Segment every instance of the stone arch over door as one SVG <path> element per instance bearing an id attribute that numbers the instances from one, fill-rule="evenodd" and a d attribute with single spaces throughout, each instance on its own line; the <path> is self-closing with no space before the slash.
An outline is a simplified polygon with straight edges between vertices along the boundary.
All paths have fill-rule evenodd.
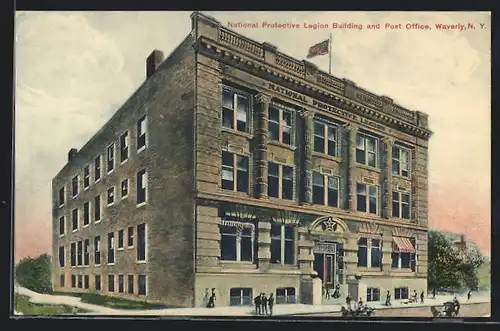
<path id="1" fill-rule="evenodd" d="M 335 233 L 337 234 L 350 232 L 345 222 L 337 218 L 329 216 L 324 216 L 318 218 L 312 222 L 308 228 L 309 232 L 318 232 Z"/>

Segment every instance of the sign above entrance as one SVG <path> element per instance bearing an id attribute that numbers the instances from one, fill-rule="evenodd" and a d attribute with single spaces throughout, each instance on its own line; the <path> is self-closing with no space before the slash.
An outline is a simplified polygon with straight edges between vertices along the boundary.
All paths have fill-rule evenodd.
<path id="1" fill-rule="evenodd" d="M 314 247 L 313 249 L 313 253 L 328 254 L 335 254 L 336 252 L 336 244 L 334 243 L 317 242 Z"/>

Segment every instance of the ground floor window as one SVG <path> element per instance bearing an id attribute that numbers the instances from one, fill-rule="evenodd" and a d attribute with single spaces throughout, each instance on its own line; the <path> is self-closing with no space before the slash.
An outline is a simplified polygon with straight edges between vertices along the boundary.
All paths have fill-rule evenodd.
<path id="1" fill-rule="evenodd" d="M 71 275 L 71 287 L 74 288 L 76 287 L 76 275 Z"/>
<path id="2" fill-rule="evenodd" d="M 221 256 L 222 260 L 252 262 L 254 258 L 253 254 L 254 252 L 254 225 L 251 223 L 247 223 L 239 221 L 227 220 L 222 220 L 220 228 L 221 234 Z"/>
<path id="3" fill-rule="evenodd" d="M 252 305 L 252 289 L 250 288 L 231 288 L 230 291 L 230 306 L 235 306 Z"/>
<path id="4" fill-rule="evenodd" d="M 84 278 L 84 287 L 85 289 L 89 289 L 89 275 L 85 275 Z"/>
<path id="5" fill-rule="evenodd" d="M 82 288 L 83 286 L 83 279 L 82 275 L 78 275 L 78 288 Z"/>
<path id="6" fill-rule="evenodd" d="M 101 289 L 101 276 L 99 275 L 95 275 L 95 289 L 96 291 L 100 291 Z"/>
<path id="7" fill-rule="evenodd" d="M 124 275 L 119 275 L 118 278 L 118 292 L 120 293 L 124 293 Z"/>
<path id="8" fill-rule="evenodd" d="M 114 292 L 115 286 L 115 282 L 114 275 L 108 275 L 108 291 L 110 292 Z"/>
<path id="9" fill-rule="evenodd" d="M 407 299 L 408 299 L 408 287 L 398 287 L 400 288 L 395 288 L 394 293 L 395 296 L 394 296 L 396 300 Z"/>
<path id="10" fill-rule="evenodd" d="M 65 275 L 63 274 L 61 275 L 60 276 L 60 287 L 64 287 L 65 285 Z"/>
<path id="11" fill-rule="evenodd" d="M 276 304 L 292 304 L 296 303 L 296 292 L 295 288 L 291 287 L 287 288 L 280 288 L 276 289 Z"/>
<path id="12" fill-rule="evenodd" d="M 144 275 L 139 275 L 138 278 L 138 294 L 141 295 L 146 295 L 147 288 L 146 283 L 146 276 Z"/>
<path id="13" fill-rule="evenodd" d="M 134 276 L 132 275 L 128 275 L 128 292 L 129 294 L 133 294 L 134 292 Z"/>
<path id="14" fill-rule="evenodd" d="M 367 302 L 380 301 L 380 289 L 378 288 L 373 288 L 369 287 L 368 289 L 367 287 L 367 298 L 366 300 Z"/>

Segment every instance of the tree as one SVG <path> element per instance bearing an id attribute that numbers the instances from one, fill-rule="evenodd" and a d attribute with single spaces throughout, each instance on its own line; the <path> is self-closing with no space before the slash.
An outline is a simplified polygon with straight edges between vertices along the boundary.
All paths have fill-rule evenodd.
<path id="1" fill-rule="evenodd" d="M 19 285 L 39 293 L 52 293 L 51 274 L 51 260 L 50 256 L 46 254 L 43 254 L 36 258 L 30 258 L 30 257 L 22 259 L 15 267 L 15 280 Z"/>

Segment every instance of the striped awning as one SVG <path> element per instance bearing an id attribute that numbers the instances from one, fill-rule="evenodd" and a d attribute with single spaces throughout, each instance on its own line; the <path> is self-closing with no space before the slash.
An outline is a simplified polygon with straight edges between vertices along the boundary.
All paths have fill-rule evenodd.
<path id="1" fill-rule="evenodd" d="M 248 228 L 252 229 L 253 232 L 254 228 L 254 224 L 228 220 L 221 220 L 221 225 L 226 226 L 241 228 Z"/>
<path id="2" fill-rule="evenodd" d="M 409 238 L 401 237 L 393 237 L 394 245 L 395 243 L 393 251 L 397 253 L 415 253 L 415 248 L 411 242 Z"/>

